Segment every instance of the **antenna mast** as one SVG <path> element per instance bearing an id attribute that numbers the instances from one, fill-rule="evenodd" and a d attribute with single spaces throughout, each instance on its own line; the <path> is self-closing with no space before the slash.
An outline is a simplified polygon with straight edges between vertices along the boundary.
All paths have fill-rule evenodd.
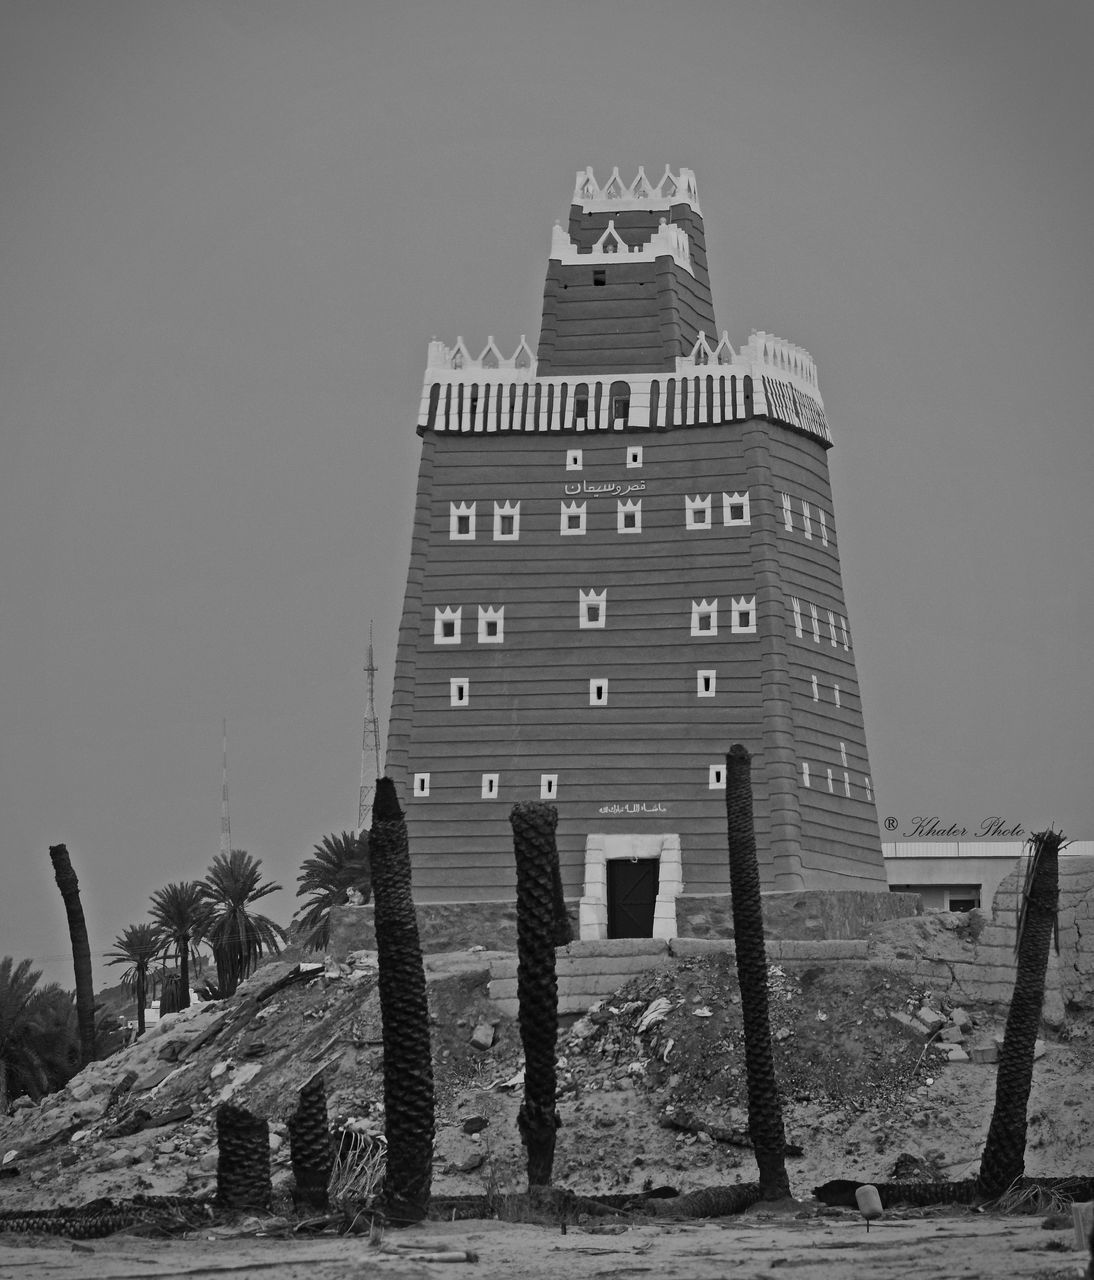
<path id="1" fill-rule="evenodd" d="M 367 762 L 370 744 L 374 763 L 373 779 L 381 776 L 379 724 L 375 708 L 375 677 L 377 669 L 374 662 L 372 626 L 370 621 L 368 661 L 364 670 L 367 675 L 367 704 L 363 727 L 358 820 L 358 831 L 365 831 L 370 826 L 369 799 L 372 788 L 367 782 L 368 773 Z"/>
<path id="2" fill-rule="evenodd" d="M 222 754 L 222 795 L 221 818 L 220 852 L 227 857 L 231 854 L 231 846 L 227 767 L 227 731 L 225 718 L 222 722 L 223 739 Z"/>

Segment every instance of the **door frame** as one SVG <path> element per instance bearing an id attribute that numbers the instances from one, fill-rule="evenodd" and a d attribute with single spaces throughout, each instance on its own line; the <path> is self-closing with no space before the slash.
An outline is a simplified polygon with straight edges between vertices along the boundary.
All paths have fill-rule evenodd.
<path id="1" fill-rule="evenodd" d="M 614 859 L 659 859 L 658 890 L 654 908 L 653 938 L 670 939 L 677 936 L 676 898 L 683 889 L 682 860 L 679 834 L 591 833 L 586 838 L 584 892 L 579 904 L 579 935 L 581 940 L 602 940 L 608 938 L 606 863 Z"/>

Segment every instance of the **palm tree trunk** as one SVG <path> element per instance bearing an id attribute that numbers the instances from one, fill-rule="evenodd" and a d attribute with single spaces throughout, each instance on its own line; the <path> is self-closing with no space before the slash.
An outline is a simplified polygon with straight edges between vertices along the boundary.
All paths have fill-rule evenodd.
<path id="1" fill-rule="evenodd" d="M 146 1030 L 145 1008 L 146 996 L 146 983 L 144 974 L 138 965 L 135 981 L 135 989 L 137 1009 L 137 1027 L 136 1038 L 140 1038 Z"/>
<path id="2" fill-rule="evenodd" d="M 324 1083 L 320 1073 L 299 1090 L 297 1109 L 288 1120 L 291 1161 L 295 1185 L 292 1195 L 294 1206 L 298 1211 L 326 1212 L 328 1205 L 328 1187 L 333 1165 L 333 1156 Z"/>
<path id="3" fill-rule="evenodd" d="M 180 992 L 179 1009 L 187 1009 L 191 1004 L 190 994 L 189 959 L 191 941 L 188 934 L 184 939 L 179 954 L 179 970 Z"/>
<path id="4" fill-rule="evenodd" d="M 558 813 L 554 806 L 537 802 L 517 804 L 511 811 L 517 878 L 517 922 L 519 1023 L 525 1061 L 525 1091 L 517 1122 L 526 1151 L 529 1191 L 551 1184 L 556 1135 L 560 1122 L 556 1107 L 556 1050 L 558 1011 L 555 946 L 564 924 L 569 932 L 562 899 L 555 834 Z"/>
<path id="5" fill-rule="evenodd" d="M 411 871 L 406 824 L 392 779 L 382 778 L 377 782 L 369 841 L 378 960 L 384 1060 L 385 1125 L 388 1149 L 383 1205 L 390 1221 L 398 1226 L 421 1220 L 427 1214 L 430 1199 L 434 1126 L 434 1097 L 427 995 L 417 920 L 411 892 Z"/>
<path id="6" fill-rule="evenodd" d="M 753 815 L 749 754 L 743 745 L 734 745 L 726 757 L 726 798 L 731 892 L 738 979 L 740 988 L 745 1045 L 750 1134 L 758 1165 L 761 1197 L 766 1200 L 781 1199 L 791 1194 L 785 1163 L 785 1135 L 780 1097 L 775 1077 L 769 1018 L 766 953 Z"/>
<path id="7" fill-rule="evenodd" d="M 76 993 L 76 1004 L 81 1053 L 81 1068 L 93 1060 L 95 1052 L 94 997 L 90 947 L 88 934 L 80 897 L 78 879 L 72 867 L 66 845 L 60 844 L 49 849 L 57 884 L 65 906 L 73 956 Z"/>
<path id="8" fill-rule="evenodd" d="M 982 1195 L 995 1199 L 1023 1174 L 1027 1126 L 1027 1110 L 1032 1081 L 1035 1043 L 1041 1020 L 1049 949 L 1057 924 L 1059 879 L 1058 854 L 1064 837 L 1051 830 L 1033 835 L 1017 930 L 1017 972 L 998 1063 L 995 1104 L 981 1163 L 979 1186 Z"/>

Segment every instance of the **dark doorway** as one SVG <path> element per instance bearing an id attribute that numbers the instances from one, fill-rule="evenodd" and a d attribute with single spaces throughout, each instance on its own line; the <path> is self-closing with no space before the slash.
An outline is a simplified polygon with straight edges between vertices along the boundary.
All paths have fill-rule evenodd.
<path id="1" fill-rule="evenodd" d="M 607 861 L 607 909 L 609 938 L 653 937 L 654 910 L 659 880 L 659 859 L 611 859 Z"/>

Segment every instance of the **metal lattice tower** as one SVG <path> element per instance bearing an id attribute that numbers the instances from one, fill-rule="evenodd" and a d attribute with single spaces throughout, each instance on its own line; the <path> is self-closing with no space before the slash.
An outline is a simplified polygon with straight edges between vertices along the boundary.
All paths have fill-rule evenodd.
<path id="1" fill-rule="evenodd" d="M 229 809 L 227 766 L 227 739 L 226 718 L 222 722 L 223 737 L 222 756 L 222 795 L 221 818 L 220 852 L 227 857 L 231 852 L 231 843 Z"/>
<path id="2" fill-rule="evenodd" d="M 379 778 L 382 774 L 380 751 L 379 723 L 375 708 L 375 676 L 377 669 L 375 665 L 371 622 L 367 663 L 364 669 L 367 675 L 367 703 L 363 726 L 358 818 L 358 831 L 366 831 L 370 824 L 370 807 L 369 803 L 372 787 L 368 782 L 367 760 L 371 743 L 374 765 L 373 778 Z"/>

